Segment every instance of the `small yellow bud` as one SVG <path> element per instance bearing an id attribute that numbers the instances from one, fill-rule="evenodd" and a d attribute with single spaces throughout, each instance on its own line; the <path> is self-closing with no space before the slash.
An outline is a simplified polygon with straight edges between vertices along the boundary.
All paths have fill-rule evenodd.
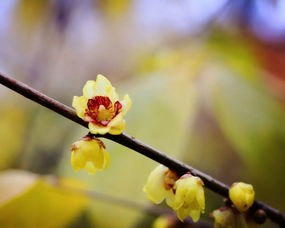
<path id="1" fill-rule="evenodd" d="M 188 217 L 189 216 L 191 216 L 193 221 L 196 222 L 199 220 L 201 212 L 202 213 L 204 213 L 205 205 L 205 198 L 204 193 L 203 184 L 202 180 L 198 177 L 193 176 L 190 174 L 186 174 L 176 181 L 175 187 L 174 187 L 176 191 L 175 192 L 174 203 L 172 207 L 177 213 L 178 218 L 182 221 Z"/>
<path id="2" fill-rule="evenodd" d="M 89 123 L 88 126 L 91 133 L 96 134 L 104 134 L 109 133 L 115 135 L 121 134 L 125 127 L 125 122 L 124 117 L 127 112 L 131 106 L 131 98 L 127 95 L 124 96 L 123 100 L 119 101 L 118 96 L 115 89 L 112 85 L 109 80 L 102 75 L 98 75 L 95 82 L 91 80 L 87 81 L 83 89 L 83 96 L 74 96 L 73 100 L 72 105 L 75 109 L 78 116 L 85 121 Z"/>
<path id="3" fill-rule="evenodd" d="M 241 182 L 237 183 L 234 183 L 231 187 L 229 191 L 229 196 L 232 202 L 238 211 L 239 210 L 240 212 L 244 212 L 248 210 L 252 205 L 254 201 L 254 199 L 255 193 L 252 185 Z"/>
<path id="4" fill-rule="evenodd" d="M 71 163 L 73 167 L 76 171 L 83 169 L 91 173 L 96 173 L 97 170 L 101 170 L 107 167 L 109 163 L 110 158 L 108 153 L 105 149 L 105 146 L 101 140 L 92 138 L 88 136 L 86 136 L 81 140 L 74 143 L 71 150 L 72 151 L 71 158 Z"/>
<path id="5" fill-rule="evenodd" d="M 164 199 L 166 199 L 166 203 L 170 206 L 173 204 L 174 196 L 173 188 L 174 184 L 177 179 L 177 178 L 176 174 L 163 165 L 160 165 L 154 169 L 150 174 L 144 187 L 143 186 L 143 190 L 147 195 L 147 196 L 153 203 L 157 204 L 161 203 Z"/>

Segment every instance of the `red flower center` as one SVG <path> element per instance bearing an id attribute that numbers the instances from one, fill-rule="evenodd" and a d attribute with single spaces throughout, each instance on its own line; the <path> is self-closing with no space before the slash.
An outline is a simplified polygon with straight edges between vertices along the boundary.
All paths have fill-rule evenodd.
<path id="1" fill-rule="evenodd" d="M 105 96 L 96 96 L 88 100 L 87 104 L 87 108 L 85 111 L 85 121 L 91 122 L 98 125 L 103 126 L 107 126 L 110 122 L 113 119 L 121 112 L 122 108 L 122 104 L 118 101 L 117 101 L 113 104 L 109 97 Z"/>

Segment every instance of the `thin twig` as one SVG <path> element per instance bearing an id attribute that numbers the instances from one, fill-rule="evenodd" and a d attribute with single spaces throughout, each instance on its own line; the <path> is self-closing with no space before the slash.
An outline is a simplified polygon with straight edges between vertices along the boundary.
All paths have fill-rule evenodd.
<path id="1" fill-rule="evenodd" d="M 206 187 L 216 193 L 224 197 L 228 197 L 229 186 L 198 170 L 173 158 L 150 146 L 145 144 L 131 136 L 124 133 L 120 135 L 112 135 L 108 134 L 104 135 L 96 135 L 96 137 L 103 137 L 111 140 L 125 146 L 138 152 L 167 167 L 176 172 L 180 175 L 190 172 L 194 175 L 200 177 L 203 181 Z M 24 96 L 29 99 L 34 101 L 49 109 L 50 109 L 63 116 L 87 128 L 88 128 L 87 123 L 78 117 L 73 109 L 53 99 L 30 87 L 16 80 L 2 74 L 0 74 L 0 83 L 9 88 Z M 255 201 L 253 205 L 253 209 L 263 209 L 266 213 L 269 218 L 274 222 L 284 227 L 285 223 L 285 215 L 276 209 L 271 207 L 268 205 L 259 201 Z"/>

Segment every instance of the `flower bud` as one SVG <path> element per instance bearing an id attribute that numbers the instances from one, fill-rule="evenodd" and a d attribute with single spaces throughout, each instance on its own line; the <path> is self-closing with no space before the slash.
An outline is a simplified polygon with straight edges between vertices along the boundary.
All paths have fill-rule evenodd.
<path id="1" fill-rule="evenodd" d="M 109 163 L 110 158 L 108 153 L 105 149 L 105 146 L 101 140 L 92 138 L 92 137 L 87 136 L 76 142 L 72 145 L 71 163 L 73 167 L 76 171 L 83 169 L 91 173 L 96 173 L 97 170 L 101 170 L 107 167 Z"/>
<path id="2" fill-rule="evenodd" d="M 229 191 L 229 196 L 232 202 L 238 211 L 239 210 L 240 212 L 244 212 L 248 210 L 252 205 L 254 201 L 254 199 L 255 193 L 252 185 L 241 182 L 237 183 L 234 183 L 231 187 Z"/>

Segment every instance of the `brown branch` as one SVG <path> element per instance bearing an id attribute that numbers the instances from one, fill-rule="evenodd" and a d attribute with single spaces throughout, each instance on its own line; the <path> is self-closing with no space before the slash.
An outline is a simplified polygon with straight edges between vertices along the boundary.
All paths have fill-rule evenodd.
<path id="1" fill-rule="evenodd" d="M 206 187 L 216 193 L 224 197 L 228 197 L 228 192 L 229 186 L 198 170 L 169 156 L 158 150 L 124 133 L 120 135 L 112 135 L 108 134 L 104 135 L 96 135 L 96 137 L 103 137 L 111 140 L 127 147 L 134 150 L 171 169 L 175 171 L 180 175 L 190 172 L 194 175 L 200 177 L 203 181 Z M 0 83 L 9 88 L 24 96 L 29 99 L 34 101 L 49 109 L 50 109 L 63 116 L 87 128 L 88 128 L 87 123 L 78 117 L 73 109 L 53 99 L 30 87 L 16 80 L 2 74 L 0 74 Z M 274 222 L 284 227 L 285 223 L 285 215 L 276 209 L 271 207 L 264 203 L 259 201 L 255 201 L 253 205 L 253 209 L 263 209 L 266 213 L 269 218 Z"/>

